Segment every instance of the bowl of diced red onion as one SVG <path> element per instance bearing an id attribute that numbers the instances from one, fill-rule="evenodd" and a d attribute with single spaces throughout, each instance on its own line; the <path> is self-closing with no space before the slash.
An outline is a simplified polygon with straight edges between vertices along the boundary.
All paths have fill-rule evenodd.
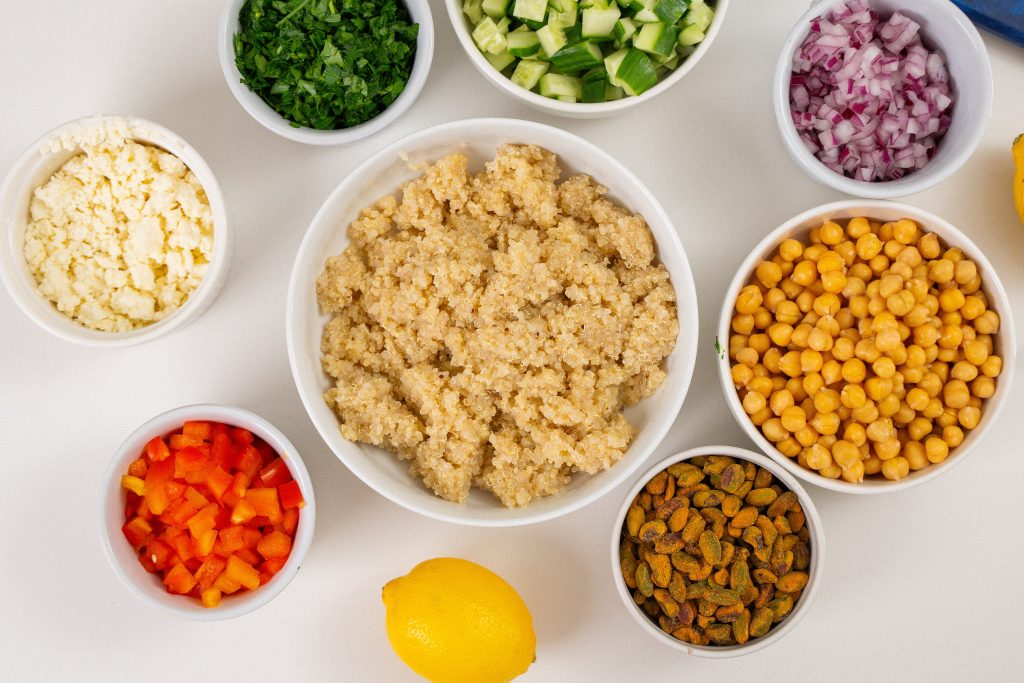
<path id="1" fill-rule="evenodd" d="M 797 24 L 783 47 L 776 69 L 773 87 L 773 105 L 780 134 L 792 158 L 811 177 L 828 186 L 852 195 L 880 199 L 906 196 L 930 188 L 957 171 L 979 144 L 991 113 L 993 85 L 990 61 L 979 33 L 967 17 L 950 0 L 824 0 L 813 5 Z"/>

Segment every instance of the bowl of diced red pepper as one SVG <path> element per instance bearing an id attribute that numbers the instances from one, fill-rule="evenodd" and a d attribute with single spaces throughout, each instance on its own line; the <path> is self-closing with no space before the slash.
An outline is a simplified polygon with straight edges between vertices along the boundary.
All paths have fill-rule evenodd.
<path id="1" fill-rule="evenodd" d="M 274 598 L 294 577 L 312 541 L 315 507 L 310 476 L 293 446 L 283 434 L 264 419 L 237 407 L 198 405 L 178 408 L 157 416 L 135 431 L 123 444 L 112 461 L 105 480 L 104 543 L 108 558 L 122 581 L 143 600 L 187 618 L 209 620 L 229 618 L 249 612 Z"/>

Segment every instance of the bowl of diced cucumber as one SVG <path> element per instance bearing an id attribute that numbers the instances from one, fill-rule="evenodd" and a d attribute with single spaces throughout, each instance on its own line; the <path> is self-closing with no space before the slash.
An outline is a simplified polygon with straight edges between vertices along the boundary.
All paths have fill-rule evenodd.
<path id="1" fill-rule="evenodd" d="M 722 23 L 729 0 L 446 0 L 446 7 L 460 42 L 476 68 L 495 86 L 536 109 L 575 118 L 604 117 L 655 97 L 683 78 L 707 52 Z"/>

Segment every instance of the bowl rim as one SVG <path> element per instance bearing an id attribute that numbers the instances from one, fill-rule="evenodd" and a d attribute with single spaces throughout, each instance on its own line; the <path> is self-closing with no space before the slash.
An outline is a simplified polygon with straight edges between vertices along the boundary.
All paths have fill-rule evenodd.
<path id="1" fill-rule="evenodd" d="M 287 349 L 293 380 L 308 417 L 331 452 L 361 481 L 386 499 L 406 509 L 432 519 L 468 526 L 483 527 L 513 527 L 538 523 L 564 516 L 602 498 L 636 471 L 663 440 L 677 417 L 690 388 L 698 349 L 698 307 L 693 273 L 674 224 L 650 190 L 624 165 L 600 147 L 564 129 L 528 120 L 485 117 L 444 122 L 410 134 L 386 146 L 368 158 L 348 175 L 326 198 L 310 223 L 297 251 L 289 279 L 285 317 Z M 689 353 L 680 355 L 679 388 L 664 396 L 665 414 L 673 417 L 650 427 L 655 435 L 648 453 L 630 463 L 619 463 L 601 473 L 608 479 L 588 495 L 568 504 L 508 519 L 481 519 L 466 515 L 462 506 L 452 503 L 441 512 L 420 502 L 436 498 L 425 488 L 416 496 L 392 496 L 379 485 L 374 475 L 375 467 L 361 462 L 358 445 L 342 439 L 340 443 L 333 439 L 338 424 L 324 425 L 316 417 L 313 401 L 321 400 L 318 391 L 315 397 L 304 391 L 297 338 L 299 293 L 303 278 L 300 265 L 329 222 L 330 207 L 341 194 L 358 191 L 367 172 L 384 159 L 398 156 L 421 140 L 443 133 L 452 137 L 451 148 L 457 147 L 459 131 L 469 126 L 488 127 L 497 131 L 510 131 L 528 138 L 531 131 L 543 130 L 568 140 L 625 176 L 654 208 L 658 220 L 667 227 L 667 242 L 655 237 L 658 250 L 677 252 L 689 275 L 687 283 L 674 284 L 678 305 L 693 313 L 687 319 L 693 329 L 685 332 L 681 329 L 676 342 L 693 341 Z M 332 230 L 344 229 L 335 225 Z"/>
<path id="2" fill-rule="evenodd" d="M 558 101 L 524 89 L 512 83 L 510 79 L 499 72 L 484 58 L 471 39 L 468 24 L 459 0 L 443 0 L 458 41 L 474 66 L 490 82 L 500 90 L 534 108 L 558 115 L 570 117 L 606 116 L 619 112 L 650 100 L 677 83 L 701 61 L 720 31 L 730 0 L 715 0 L 715 13 L 704 39 L 690 56 L 674 71 L 651 88 L 637 96 L 629 96 L 609 102 L 595 103 L 571 103 Z"/>
<path id="3" fill-rule="evenodd" d="M 264 128 L 284 138 L 305 144 L 322 146 L 351 144 L 370 137 L 384 130 L 407 112 L 418 97 L 427 79 L 433 58 L 435 36 L 431 9 L 427 0 L 399 0 L 406 5 L 412 20 L 420 25 L 413 64 L 406 86 L 395 101 L 376 116 L 356 126 L 330 130 L 319 130 L 303 126 L 295 127 L 241 82 L 242 76 L 234 62 L 233 37 L 237 29 L 239 12 L 246 0 L 229 0 L 224 6 L 218 28 L 218 55 L 222 73 L 232 94 L 245 111 Z"/>
<path id="4" fill-rule="evenodd" d="M 269 421 L 243 408 L 217 404 L 190 404 L 171 409 L 150 418 L 132 432 L 120 445 L 103 472 L 101 494 L 103 498 L 98 517 L 100 537 L 105 557 L 116 575 L 129 591 L 147 605 L 180 618 L 196 621 L 218 621 L 238 617 L 253 611 L 271 601 L 287 587 L 298 572 L 312 543 L 315 527 L 316 501 L 310 476 L 298 451 L 287 437 Z M 112 528 L 109 523 L 111 514 L 123 521 L 123 495 L 119 481 L 127 466 L 138 454 L 146 441 L 168 431 L 160 425 L 181 424 L 187 419 L 214 420 L 248 429 L 265 440 L 287 463 L 294 480 L 298 482 L 305 501 L 300 515 L 291 553 L 285 564 L 268 585 L 242 595 L 235 605 L 225 602 L 215 608 L 205 608 L 192 601 L 184 602 L 184 596 L 165 594 L 159 600 L 132 579 L 114 551 L 113 543 L 125 543 L 119 528 Z"/>
<path id="5" fill-rule="evenodd" d="M 872 199 L 894 199 L 924 191 L 942 182 L 963 166 L 980 144 L 992 114 L 994 90 L 992 67 L 986 47 L 976 27 L 955 4 L 946 0 L 917 0 L 928 5 L 931 11 L 943 14 L 960 26 L 967 36 L 970 50 L 981 74 L 982 99 L 976 104 L 980 107 L 980 125 L 976 126 L 960 150 L 940 161 L 936 172 L 925 176 L 915 172 L 896 180 L 872 182 L 852 179 L 828 169 L 802 144 L 791 120 L 788 87 L 793 58 L 797 45 L 806 37 L 811 20 L 848 0 L 814 0 L 809 8 L 794 25 L 784 42 L 775 66 L 772 87 L 772 106 L 778 131 L 789 156 L 804 173 L 820 183 L 846 194 Z"/>
<path id="6" fill-rule="evenodd" d="M 658 461 L 637 478 L 624 497 L 612 527 L 610 550 L 612 580 L 623 605 L 646 632 L 662 643 L 687 654 L 714 659 L 725 659 L 754 653 L 778 641 L 793 629 L 806 613 L 816 593 L 824 568 L 826 553 L 825 535 L 821 519 L 810 495 L 798 480 L 771 458 L 745 448 L 722 445 L 711 445 L 687 449 Z M 681 641 L 664 632 L 642 612 L 634 602 L 622 577 L 619 551 L 623 524 L 634 497 L 639 493 L 651 478 L 669 466 L 702 455 L 726 455 L 751 462 L 770 471 L 796 494 L 804 512 L 810 535 L 811 556 L 808 571 L 808 583 L 790 615 L 763 637 L 749 640 L 744 645 L 712 646 L 695 645 Z"/>
<path id="7" fill-rule="evenodd" d="M 1010 301 L 995 269 L 976 244 L 950 222 L 930 212 L 905 204 L 888 200 L 864 199 L 851 199 L 827 203 L 807 210 L 786 221 L 766 235 L 751 251 L 738 268 L 723 300 L 717 331 L 718 338 L 726 350 L 717 360 L 719 378 L 730 411 L 738 424 L 763 452 L 793 475 L 811 484 L 838 492 L 869 495 L 894 492 L 922 484 L 948 471 L 976 449 L 978 443 L 997 421 L 1009 397 L 1016 368 L 1017 341 Z M 985 283 L 984 290 L 999 313 L 1003 366 L 999 378 L 999 385 L 993 397 L 986 400 L 986 411 L 979 426 L 967 434 L 973 439 L 965 450 L 963 444 L 950 451 L 950 457 L 942 463 L 931 465 L 898 481 L 882 480 L 856 484 L 839 479 L 830 479 L 803 467 L 779 451 L 750 420 L 743 409 L 732 382 L 727 348 L 730 334 L 733 304 L 740 289 L 750 281 L 756 264 L 802 223 L 820 220 L 825 216 L 848 212 L 869 217 L 876 210 L 892 211 L 911 219 L 930 232 L 936 232 L 948 247 L 959 247 L 980 267 Z"/>
<path id="8" fill-rule="evenodd" d="M 11 297 L 24 314 L 41 328 L 58 338 L 85 346 L 111 348 L 130 346 L 154 340 L 184 326 L 198 318 L 218 295 L 228 274 L 234 238 L 228 221 L 224 196 L 214 173 L 203 157 L 182 137 L 161 124 L 133 115 L 109 115 L 97 114 L 77 118 L 55 127 L 34 140 L 13 164 L 0 188 L 0 223 L 4 232 L 0 249 L 0 277 Z M 105 122 L 116 125 L 123 122 L 132 135 L 129 139 L 159 148 L 177 157 L 194 173 L 208 198 L 213 220 L 213 252 L 206 274 L 181 306 L 163 319 L 141 328 L 125 332 L 104 332 L 86 327 L 56 309 L 52 303 L 40 294 L 31 274 L 23 269 L 24 255 L 14 247 L 13 210 L 26 187 L 23 181 L 24 175 L 42 160 L 55 155 L 72 153 L 62 149 L 50 149 L 63 134 Z M 40 300 L 50 308 L 43 314 L 29 302 Z M 172 142 L 176 149 L 169 149 L 166 141 Z"/>

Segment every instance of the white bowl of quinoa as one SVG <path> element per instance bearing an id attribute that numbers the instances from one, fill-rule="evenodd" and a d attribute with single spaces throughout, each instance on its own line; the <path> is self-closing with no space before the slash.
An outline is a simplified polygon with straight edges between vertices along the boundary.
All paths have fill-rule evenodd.
<path id="1" fill-rule="evenodd" d="M 71 121 L 43 135 L 17 160 L 0 189 L 0 218 L 5 238 L 0 254 L 0 273 L 14 301 L 40 327 L 65 340 L 92 346 L 117 347 L 147 342 L 194 321 L 216 298 L 229 270 L 231 244 L 223 198 L 213 172 L 193 147 L 166 127 L 140 118 L 96 115 Z"/>
<path id="2" fill-rule="evenodd" d="M 294 380 L 310 418 L 337 457 L 364 482 L 399 505 L 436 519 L 477 526 L 514 526 L 552 519 L 589 504 L 635 473 L 663 438 L 679 413 L 692 375 L 697 345 L 697 303 L 692 273 L 677 234 L 665 211 L 634 175 L 600 148 L 560 129 L 517 119 L 477 119 L 443 124 L 408 136 L 377 153 L 346 178 L 321 207 L 301 244 L 291 276 L 286 315 L 287 342 Z"/>

